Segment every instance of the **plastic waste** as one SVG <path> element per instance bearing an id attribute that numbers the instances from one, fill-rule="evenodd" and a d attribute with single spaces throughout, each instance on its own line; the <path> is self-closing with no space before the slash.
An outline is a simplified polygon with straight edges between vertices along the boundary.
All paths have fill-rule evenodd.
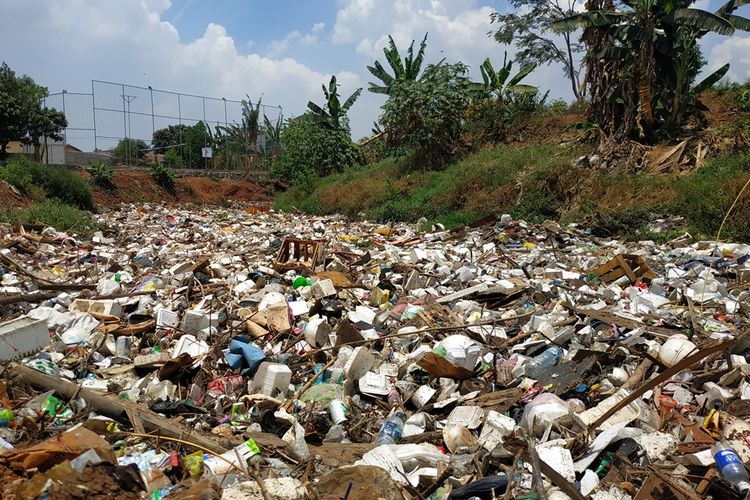
<path id="1" fill-rule="evenodd" d="M 406 419 L 406 414 L 400 411 L 395 411 L 384 423 L 377 434 L 376 445 L 395 444 L 401 439 Z"/>
<path id="2" fill-rule="evenodd" d="M 558 347 L 551 347 L 529 361 L 526 365 L 526 376 L 532 378 L 536 378 L 542 374 L 547 369 L 557 366 L 560 362 L 564 354 L 563 350 Z"/>
<path id="3" fill-rule="evenodd" d="M 249 343 L 249 338 L 242 336 L 238 336 L 231 340 L 229 352 L 225 353 L 225 358 L 230 367 L 234 369 L 241 369 L 242 376 L 252 376 L 257 370 L 260 364 L 265 358 L 265 353 L 259 348 Z"/>
<path id="4" fill-rule="evenodd" d="M 717 468 L 724 479 L 737 487 L 739 491 L 744 492 L 750 490 L 750 482 L 748 482 L 748 474 L 741 459 L 728 442 L 724 441 L 720 441 L 712 446 L 711 451 L 715 461 Z"/>

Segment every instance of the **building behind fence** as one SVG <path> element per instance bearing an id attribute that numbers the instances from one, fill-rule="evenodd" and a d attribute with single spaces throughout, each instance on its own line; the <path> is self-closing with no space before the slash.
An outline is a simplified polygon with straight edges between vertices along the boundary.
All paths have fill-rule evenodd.
<path id="1" fill-rule="evenodd" d="M 56 142 L 48 140 L 44 146 L 44 161 L 57 164 L 80 165 L 111 158 L 111 153 L 122 139 L 140 140 L 150 146 L 155 131 L 173 125 L 192 126 L 201 121 L 215 134 L 218 127 L 242 122 L 242 101 L 218 97 L 203 96 L 97 80 L 92 80 L 90 93 L 64 91 L 48 95 L 43 102 L 44 106 L 62 111 L 68 120 L 68 127 L 62 132 L 63 140 Z M 274 124 L 283 119 L 282 108 L 278 106 L 262 104 L 259 119 L 262 125 L 264 114 Z M 124 163 L 134 165 L 139 155 L 139 151 L 131 151 L 126 148 Z M 265 136 L 259 135 L 257 147 L 264 147 Z M 182 148 L 182 141 L 168 147 Z M 165 151 L 153 151 L 154 155 Z M 207 158 L 204 165 L 210 166 Z M 258 99 L 250 97 L 254 103 Z M 133 144 L 132 140 L 124 144 Z"/>

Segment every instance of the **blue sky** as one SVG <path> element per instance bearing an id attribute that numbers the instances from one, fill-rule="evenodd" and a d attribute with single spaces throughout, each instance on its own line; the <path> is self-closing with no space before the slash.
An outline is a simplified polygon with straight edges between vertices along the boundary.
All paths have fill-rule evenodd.
<path id="1" fill-rule="evenodd" d="M 92 78 L 196 94 L 241 99 L 247 94 L 254 99 L 262 95 L 265 103 L 282 105 L 285 117 L 302 114 L 309 99 L 321 101 L 320 86 L 335 74 L 346 96 L 372 79 L 365 67 L 381 56 L 388 34 L 392 34 L 402 49 L 429 31 L 427 61 L 462 61 L 470 65 L 474 73 L 485 56 L 500 61 L 506 49 L 512 57 L 513 47 L 502 47 L 487 35 L 491 11 L 508 9 L 507 2 L 496 0 L 295 0 L 283 1 L 235 0 L 0 0 L 3 23 L 0 35 L 1 56 L 16 72 L 30 75 L 52 91 L 90 91 Z M 750 77 L 750 35 L 743 33 L 730 38 L 706 37 L 703 48 L 711 69 L 732 62 L 731 78 L 744 81 Z M 353 138 L 358 139 L 368 134 L 384 98 L 365 91 L 350 113 Z M 556 97 L 572 99 L 568 84 L 558 67 L 539 67 L 527 80 Z M 134 135 L 148 137 L 151 127 L 150 119 L 133 121 Z M 698 0 L 696 7 L 719 7 L 719 0 Z M 132 105 L 143 110 L 148 98 L 141 95 Z M 744 6 L 739 13 L 750 17 L 750 6 Z M 121 122 L 113 122 L 113 135 L 116 131 Z M 156 102 L 156 108 L 169 104 Z"/>

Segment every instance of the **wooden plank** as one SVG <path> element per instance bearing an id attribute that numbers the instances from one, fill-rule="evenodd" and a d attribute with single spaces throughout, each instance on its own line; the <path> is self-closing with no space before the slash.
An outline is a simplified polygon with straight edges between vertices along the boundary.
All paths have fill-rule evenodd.
<path id="1" fill-rule="evenodd" d="M 631 283 L 635 282 L 637 279 L 636 275 L 633 272 L 628 264 L 625 260 L 622 255 L 617 255 L 615 258 L 624 271 Z"/>

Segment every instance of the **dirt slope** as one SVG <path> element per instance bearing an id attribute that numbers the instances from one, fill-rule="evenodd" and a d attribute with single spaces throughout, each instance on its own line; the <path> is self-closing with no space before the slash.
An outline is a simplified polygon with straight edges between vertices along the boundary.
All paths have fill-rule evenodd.
<path id="1" fill-rule="evenodd" d="M 114 189 L 103 189 L 99 187 L 94 187 L 94 196 L 97 206 L 106 207 L 126 203 L 161 202 L 218 204 L 228 201 L 241 202 L 264 202 L 272 200 L 274 194 L 272 189 L 263 187 L 250 181 L 242 180 L 215 180 L 207 178 L 191 177 L 177 178 L 174 192 L 167 191 L 156 184 L 147 172 L 117 171 L 113 181 Z"/>

